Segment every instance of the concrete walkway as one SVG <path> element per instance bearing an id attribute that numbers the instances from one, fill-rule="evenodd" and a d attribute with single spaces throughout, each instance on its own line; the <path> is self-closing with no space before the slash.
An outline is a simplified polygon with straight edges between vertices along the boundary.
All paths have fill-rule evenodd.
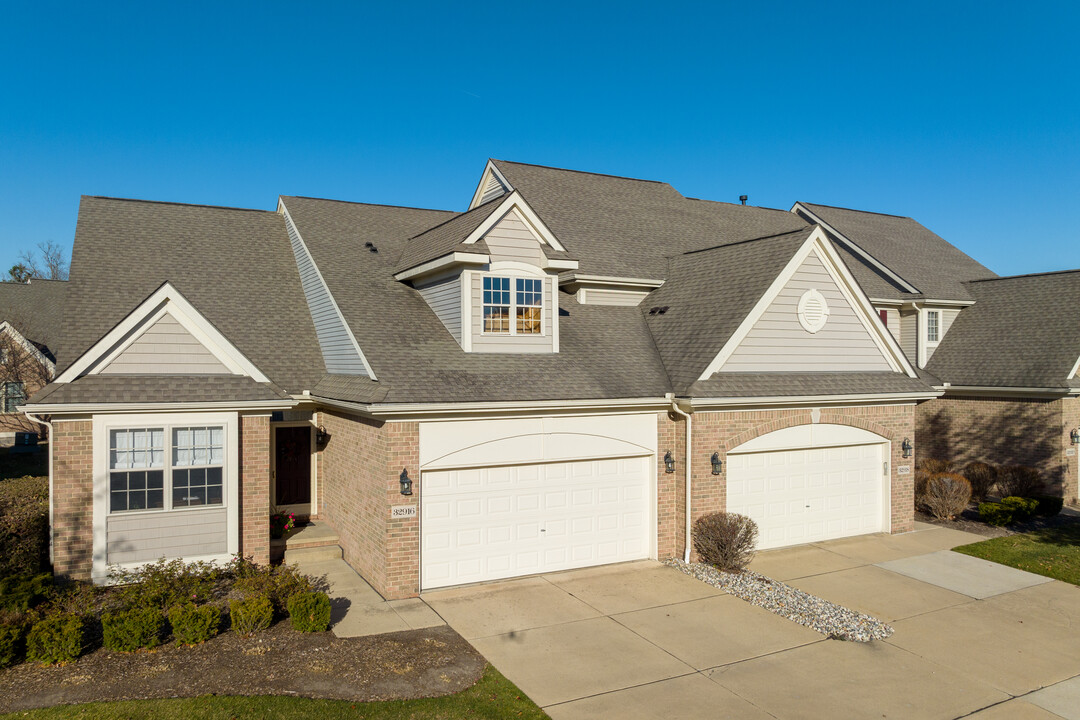
<path id="1" fill-rule="evenodd" d="M 897 632 L 888 640 L 865 644 L 831 640 L 655 562 L 640 562 L 425 593 L 423 600 L 554 718 L 847 718 L 884 717 L 895 718 L 1080 718 L 1080 588 L 947 551 L 981 537 L 932 526 L 921 526 L 915 533 L 867 536 L 761 553 L 751 568 L 825 598 L 890 622 Z"/>

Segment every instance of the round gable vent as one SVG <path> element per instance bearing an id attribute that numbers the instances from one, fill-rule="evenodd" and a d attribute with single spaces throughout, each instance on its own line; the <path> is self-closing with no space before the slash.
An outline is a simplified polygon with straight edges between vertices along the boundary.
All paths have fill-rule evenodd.
<path id="1" fill-rule="evenodd" d="M 815 289 L 808 289 L 801 297 L 798 304 L 798 319 L 801 326 L 810 333 L 816 333 L 824 327 L 828 319 L 829 313 L 829 307 L 824 297 Z"/>

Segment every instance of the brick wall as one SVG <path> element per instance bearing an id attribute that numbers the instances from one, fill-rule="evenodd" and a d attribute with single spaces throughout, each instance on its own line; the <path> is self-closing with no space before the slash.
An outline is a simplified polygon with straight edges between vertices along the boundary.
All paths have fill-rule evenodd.
<path id="1" fill-rule="evenodd" d="M 93 466 L 92 421 L 59 421 L 54 423 L 53 451 L 54 455 L 52 491 L 54 512 L 53 517 L 54 571 L 57 576 L 66 579 L 89 580 L 92 572 L 93 509 Z"/>
<path id="2" fill-rule="evenodd" d="M 810 408 L 762 411 L 698 412 L 693 415 L 692 481 L 693 485 L 692 520 L 706 513 L 726 510 L 727 451 L 761 435 L 785 428 L 814 422 Z M 914 458 L 902 459 L 901 443 L 905 436 L 914 440 L 914 405 L 821 408 L 818 422 L 853 426 L 878 434 L 892 441 L 891 478 L 891 517 L 892 533 L 906 532 L 914 529 L 913 492 L 913 473 L 899 474 L 899 467 L 912 467 Z M 674 478 L 676 502 L 673 520 L 660 513 L 659 557 L 681 555 L 684 547 L 685 519 L 683 491 L 685 481 L 684 454 L 673 452 L 677 461 L 676 473 L 665 477 Z M 672 431 L 684 437 L 685 428 L 681 419 L 669 429 L 661 417 L 658 452 L 662 456 Z M 718 451 L 725 467 L 721 475 L 712 475 L 711 455 Z M 665 476 L 662 463 L 658 470 L 662 488 Z"/>
<path id="3" fill-rule="evenodd" d="M 243 556 L 252 558 L 256 562 L 266 564 L 270 559 L 269 517 L 270 483 L 269 467 L 270 463 L 270 417 L 266 415 L 248 415 L 240 417 L 240 439 L 239 454 L 240 476 L 240 551 Z"/>
<path id="4" fill-rule="evenodd" d="M 1065 497 L 1067 502 L 1075 503 L 1077 498 L 1077 473 L 1076 456 L 1067 454 L 1071 446 L 1068 432 L 1080 424 L 1080 399 L 1068 398 L 1055 400 L 945 397 L 927 402 L 918 407 L 916 415 L 916 439 L 921 448 L 920 456 L 951 460 L 960 467 L 976 460 L 998 465 L 1020 464 L 1038 468 L 1050 484 L 1050 490 Z"/>

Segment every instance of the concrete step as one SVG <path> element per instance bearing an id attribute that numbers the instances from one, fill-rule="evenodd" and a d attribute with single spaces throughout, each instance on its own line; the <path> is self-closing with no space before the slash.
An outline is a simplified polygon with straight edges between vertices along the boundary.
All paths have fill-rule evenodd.
<path id="1" fill-rule="evenodd" d="M 288 564 L 294 564 L 304 562 L 316 562 L 343 558 L 342 550 L 340 546 L 336 545 L 322 545 L 314 547 L 288 548 L 284 554 L 284 562 Z"/>

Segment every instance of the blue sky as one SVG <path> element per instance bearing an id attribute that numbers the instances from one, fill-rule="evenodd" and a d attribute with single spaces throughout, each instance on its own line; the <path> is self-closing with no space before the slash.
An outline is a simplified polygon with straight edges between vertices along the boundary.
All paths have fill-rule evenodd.
<path id="1" fill-rule="evenodd" d="M 274 209 L 278 193 L 381 203 L 464 210 L 488 157 L 667 181 L 686 196 L 736 202 L 745 193 L 751 204 L 789 208 L 796 199 L 912 216 L 1002 275 L 1080 267 L 1080 244 L 1071 214 L 1080 206 L 1080 68 L 1074 36 L 1080 17 L 1078 3 L 938 2 L 930 3 L 502 3 L 493 5 L 361 3 L 7 3 L 0 57 L 0 268 L 6 271 L 21 250 L 48 239 L 71 248 L 80 194 Z"/>

